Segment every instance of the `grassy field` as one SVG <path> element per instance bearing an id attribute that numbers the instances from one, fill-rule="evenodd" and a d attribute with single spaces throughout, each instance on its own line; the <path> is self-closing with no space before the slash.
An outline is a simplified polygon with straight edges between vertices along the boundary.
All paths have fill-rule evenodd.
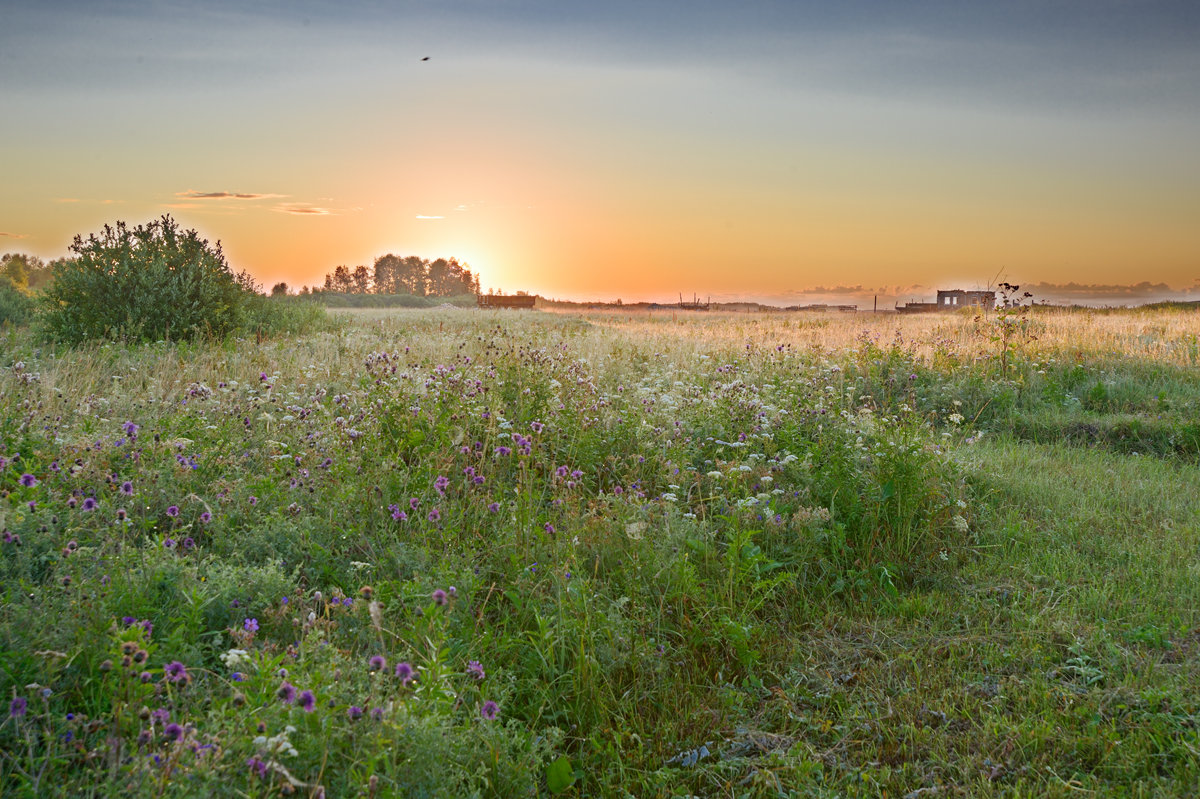
<path id="1" fill-rule="evenodd" d="M 0 793 L 9 796 L 892 796 L 1193 796 L 1200 776 L 1200 314 L 1193 310 L 1033 312 L 1006 327 L 998 317 L 556 313 L 363 309 L 343 313 L 335 330 L 280 340 L 51 350 L 21 330 L 0 331 Z"/>

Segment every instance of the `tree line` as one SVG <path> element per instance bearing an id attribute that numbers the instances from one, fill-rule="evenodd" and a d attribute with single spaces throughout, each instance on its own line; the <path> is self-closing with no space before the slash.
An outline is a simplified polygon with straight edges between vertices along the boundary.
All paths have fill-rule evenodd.
<path id="1" fill-rule="evenodd" d="M 390 253 L 376 258 L 372 268 L 360 265 L 351 269 L 343 265 L 337 266 L 334 271 L 326 275 L 323 288 L 313 288 L 312 293 L 327 292 L 349 294 L 408 294 L 416 296 L 443 297 L 480 293 L 480 281 L 468 266 L 454 258 L 423 259 L 417 256 L 400 257 Z"/>

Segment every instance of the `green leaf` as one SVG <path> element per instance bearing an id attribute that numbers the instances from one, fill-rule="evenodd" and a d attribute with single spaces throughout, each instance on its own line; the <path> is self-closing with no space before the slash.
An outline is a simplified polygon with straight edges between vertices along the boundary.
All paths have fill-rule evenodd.
<path id="1" fill-rule="evenodd" d="M 560 794 L 573 785 L 576 779 L 572 766 L 568 757 L 564 755 L 558 758 L 548 766 L 546 774 L 547 786 L 551 793 Z"/>

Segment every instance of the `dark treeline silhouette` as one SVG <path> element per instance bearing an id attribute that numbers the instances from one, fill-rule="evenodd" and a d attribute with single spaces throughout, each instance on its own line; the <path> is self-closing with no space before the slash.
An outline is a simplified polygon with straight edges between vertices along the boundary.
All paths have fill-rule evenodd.
<path id="1" fill-rule="evenodd" d="M 376 259 L 372 268 L 361 265 L 351 269 L 341 264 L 326 276 L 323 287 L 313 289 L 313 293 L 326 292 L 345 294 L 405 294 L 423 297 L 447 297 L 468 294 L 479 294 L 479 280 L 466 265 L 453 258 L 439 258 L 432 261 L 415 256 L 400 257 L 389 253 Z"/>

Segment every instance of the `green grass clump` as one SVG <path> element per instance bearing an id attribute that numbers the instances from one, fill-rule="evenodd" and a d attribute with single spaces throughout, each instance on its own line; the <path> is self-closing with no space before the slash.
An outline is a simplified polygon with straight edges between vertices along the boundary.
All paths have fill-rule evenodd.
<path id="1" fill-rule="evenodd" d="M 775 317 L 567 316 L 436 310 L 384 314 L 313 331 L 306 302 L 272 297 L 262 311 L 295 316 L 308 332 L 281 340 L 96 345 L 48 352 L 27 332 L 12 332 L 0 375 L 0 686 L 0 792 L 10 795 L 667 796 L 1189 794 L 1199 775 L 1200 574 L 1192 567 L 1200 529 L 1188 416 L 1200 395 L 1193 374 L 1167 359 L 1069 351 L 1043 337 L 1008 350 L 1003 370 L 974 318 L 870 329 L 838 341 L 832 328 Z M 1083 422 L 1113 433 L 1078 439 L 1066 431 Z M 1136 450 L 1116 434 L 1137 430 Z"/>

